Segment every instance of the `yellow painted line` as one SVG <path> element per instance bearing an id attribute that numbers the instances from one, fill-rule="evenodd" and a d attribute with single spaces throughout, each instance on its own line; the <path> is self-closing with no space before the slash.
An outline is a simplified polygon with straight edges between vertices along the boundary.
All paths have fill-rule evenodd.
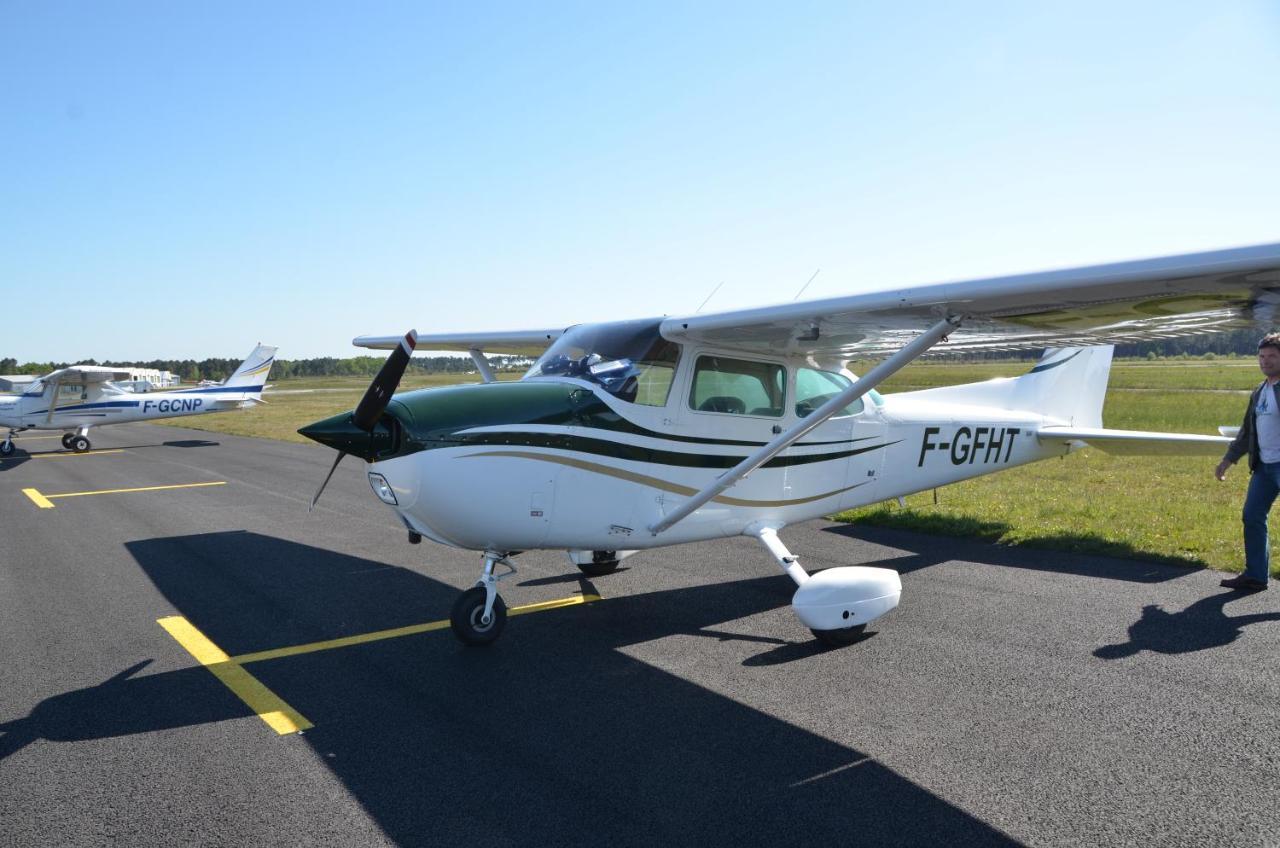
<path id="1" fill-rule="evenodd" d="M 24 457 L 9 457 L 3 461 L 13 461 L 21 459 L 52 459 L 79 458 L 123 453 L 124 449 L 105 449 L 107 450 L 90 451 L 83 453 L 65 452 L 53 452 L 33 454 L 29 454 Z"/>
<path id="2" fill-rule="evenodd" d="M 237 696 L 267 724 L 279 734 L 294 733 L 314 727 L 310 722 L 231 658 L 181 615 L 158 619 L 159 624 L 184 648 Z"/>
<path id="3" fill-rule="evenodd" d="M 73 459 L 78 456 L 105 456 L 109 453 L 124 453 L 124 447 L 117 447 L 107 451 L 85 451 L 82 453 L 30 453 L 27 456 L 34 460 L 68 460 Z"/>
<path id="4" fill-rule="evenodd" d="M 44 495 L 46 499 L 77 497 L 81 496 L 152 491 L 199 487 L 219 486 L 226 485 L 226 481 L 207 482 L 128 488 Z"/>
<path id="5" fill-rule="evenodd" d="M 230 659 L 233 663 L 244 664 L 351 646 L 376 641 L 446 629 L 451 625 L 447 619 L 416 625 L 412 625 L 334 639 L 238 655 Z M 519 615 L 584 604 L 602 600 L 601 596 L 592 594 L 571 597 L 510 608 L 507 612 L 509 616 Z"/>
<path id="6" fill-rule="evenodd" d="M 25 495 L 35 503 L 38 507 L 48 509 L 54 508 L 54 504 L 51 502 L 35 488 L 26 488 L 22 490 Z"/>

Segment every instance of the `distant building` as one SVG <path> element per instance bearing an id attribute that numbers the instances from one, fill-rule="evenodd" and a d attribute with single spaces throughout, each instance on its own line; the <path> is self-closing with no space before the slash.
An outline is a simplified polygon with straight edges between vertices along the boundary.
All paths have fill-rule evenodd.
<path id="1" fill-rule="evenodd" d="M 177 385 L 181 382 L 179 377 L 171 372 L 154 369 L 137 368 L 130 366 L 121 366 L 130 372 L 131 376 L 129 381 L 117 381 L 117 385 L 129 386 L 130 383 L 135 391 L 146 391 L 152 388 L 163 388 Z"/>
<path id="2" fill-rule="evenodd" d="M 4 375 L 0 377 L 0 392 L 20 392 L 40 377 L 33 375 Z"/>

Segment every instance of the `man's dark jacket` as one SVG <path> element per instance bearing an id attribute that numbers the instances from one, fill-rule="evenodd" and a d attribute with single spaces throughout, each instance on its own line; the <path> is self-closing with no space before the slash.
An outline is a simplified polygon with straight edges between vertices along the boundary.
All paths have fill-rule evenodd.
<path id="1" fill-rule="evenodd" d="M 1265 381 L 1251 393 L 1248 405 L 1238 434 L 1228 447 L 1224 459 L 1233 464 L 1247 453 L 1249 457 L 1249 467 L 1252 472 L 1260 463 L 1260 452 L 1254 418 L 1254 413 L 1260 392 L 1269 384 Z M 1280 381 L 1273 388 L 1275 403 L 1280 404 Z"/>

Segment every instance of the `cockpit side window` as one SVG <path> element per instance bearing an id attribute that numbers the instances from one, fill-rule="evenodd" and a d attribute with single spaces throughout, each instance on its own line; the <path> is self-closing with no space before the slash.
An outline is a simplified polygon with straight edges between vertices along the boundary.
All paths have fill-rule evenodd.
<path id="1" fill-rule="evenodd" d="M 796 390 L 795 409 L 798 417 L 806 417 L 851 384 L 848 378 L 838 373 L 802 367 L 796 371 Z M 859 398 L 835 415 L 842 416 L 855 415 L 863 411 L 864 405 L 863 399 Z"/>
<path id="2" fill-rule="evenodd" d="M 779 364 L 733 359 L 712 355 L 699 356 L 696 363 L 689 404 L 694 410 L 729 414 L 776 417 L 783 416 L 785 397 L 786 370 Z"/>

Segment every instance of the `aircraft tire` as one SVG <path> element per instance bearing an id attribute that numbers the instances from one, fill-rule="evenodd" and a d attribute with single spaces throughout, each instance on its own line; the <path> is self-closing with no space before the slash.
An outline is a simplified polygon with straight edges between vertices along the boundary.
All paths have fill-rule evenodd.
<path id="1" fill-rule="evenodd" d="M 66 449 L 71 449 L 71 442 L 74 437 L 74 433 L 65 433 L 61 438 L 62 446 Z"/>
<path id="2" fill-rule="evenodd" d="M 91 444 L 89 440 L 83 436 L 74 436 L 70 441 L 70 449 L 77 453 L 84 453 L 90 450 Z"/>
<path id="3" fill-rule="evenodd" d="M 482 646 L 490 644 L 498 638 L 504 628 L 507 617 L 506 605 L 500 596 L 495 598 L 491 620 L 488 625 L 481 625 L 480 620 L 482 616 L 486 599 L 486 590 L 481 585 L 467 590 L 459 596 L 452 609 L 450 620 L 453 633 L 463 643 L 470 646 Z"/>
<path id="4" fill-rule="evenodd" d="M 862 636 L 866 628 L 866 624 L 845 628 L 826 630 L 810 629 L 815 636 L 825 647 L 843 647 L 858 641 Z"/>
<path id="5" fill-rule="evenodd" d="M 15 452 L 15 446 L 11 441 L 0 442 L 0 456 L 9 457 Z"/>
<path id="6" fill-rule="evenodd" d="M 617 568 L 619 564 L 619 560 L 614 559 L 596 562 L 586 563 L 579 563 L 578 567 L 585 576 L 592 577 L 598 577 L 613 573 Z"/>

